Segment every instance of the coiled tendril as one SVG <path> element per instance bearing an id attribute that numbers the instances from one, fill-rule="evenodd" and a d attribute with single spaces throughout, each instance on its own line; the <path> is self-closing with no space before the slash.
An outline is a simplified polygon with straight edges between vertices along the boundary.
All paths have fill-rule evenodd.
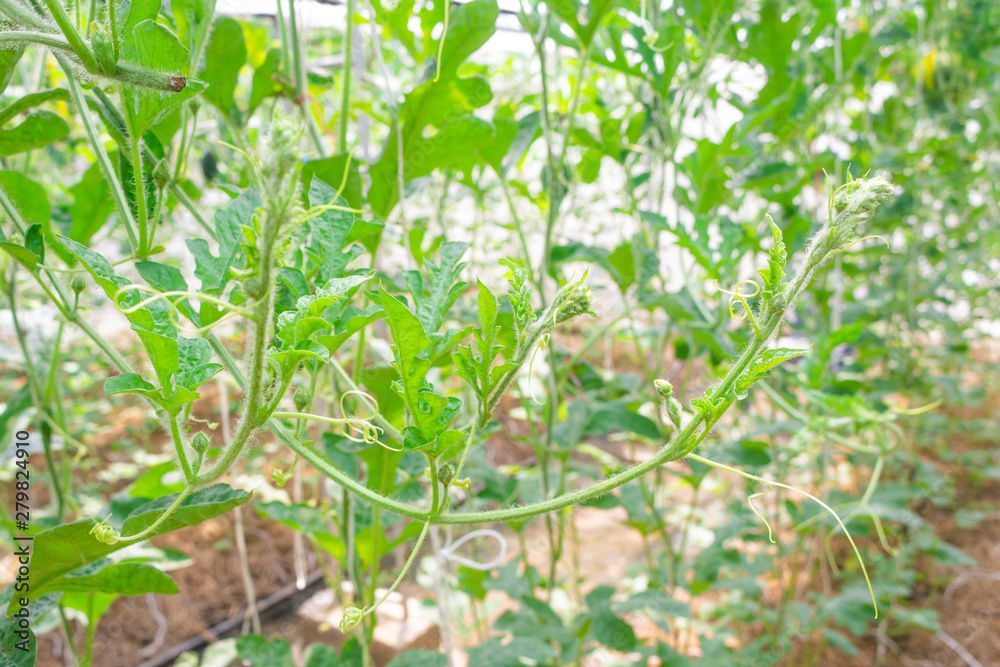
<path id="1" fill-rule="evenodd" d="M 726 290 L 718 285 L 717 281 L 713 281 L 714 288 L 722 292 L 731 295 L 728 302 L 730 316 L 735 320 L 740 321 L 745 319 L 749 320 L 756 335 L 760 337 L 760 331 L 747 300 L 760 294 L 760 286 L 755 280 L 746 279 L 738 282 L 735 286 L 735 291 Z M 743 307 L 743 316 L 739 316 L 735 309 L 735 305 L 738 301 Z M 742 292 L 741 286 L 748 285 L 752 286 L 753 291 L 746 293 Z"/>

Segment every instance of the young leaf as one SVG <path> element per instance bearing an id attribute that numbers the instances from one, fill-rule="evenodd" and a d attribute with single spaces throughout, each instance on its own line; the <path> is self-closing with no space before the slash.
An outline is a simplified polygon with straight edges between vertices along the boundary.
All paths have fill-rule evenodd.
<path id="1" fill-rule="evenodd" d="M 425 378 L 431 363 L 426 358 L 430 343 L 418 319 L 398 300 L 380 288 L 381 303 L 385 310 L 394 343 L 395 366 L 400 376 L 399 390 L 413 418 L 416 432 L 411 440 L 413 447 L 421 449 L 429 445 L 456 417 L 461 407 L 461 401 L 453 397 L 445 397 L 436 393 Z"/>
<path id="2" fill-rule="evenodd" d="M 417 305 L 416 313 L 424 331 L 432 334 L 437 332 L 445 318 L 447 312 L 457 299 L 468 283 L 456 280 L 466 264 L 459 261 L 469 247 L 468 243 L 449 242 L 442 245 L 440 249 L 440 263 L 436 264 L 428 259 L 423 263 L 427 271 L 429 284 L 425 285 L 423 277 L 419 271 L 408 271 L 404 273 L 404 279 Z"/>
<path id="3" fill-rule="evenodd" d="M 240 70 L 246 61 L 247 53 L 243 29 L 238 21 L 229 17 L 215 17 L 209 39 L 205 48 L 204 67 L 198 74 L 199 78 L 209 85 L 204 97 L 238 126 L 242 125 L 241 115 L 234 103 L 234 93 Z"/>
<path id="4" fill-rule="evenodd" d="M 107 396 L 122 393 L 137 393 L 148 395 L 156 391 L 156 387 L 143 379 L 136 373 L 129 372 L 107 378 L 104 384 L 104 391 Z"/>
<path id="5" fill-rule="evenodd" d="M 111 264 L 101 255 L 66 237 L 58 236 L 57 239 L 80 261 L 109 298 L 113 299 L 121 287 L 131 284 L 129 280 L 116 274 Z M 170 306 L 161 300 L 157 300 L 148 304 L 143 308 L 125 314 L 126 318 L 133 324 L 147 331 L 171 337 L 176 335 L 176 329 L 170 321 L 168 313 Z M 124 308 L 130 308 L 138 304 L 143 298 L 137 290 L 127 290 L 119 296 L 119 305 Z"/>
<path id="6" fill-rule="evenodd" d="M 240 227 L 251 226 L 254 214 L 262 205 L 262 200 L 256 189 L 250 187 L 224 208 L 215 213 L 215 238 L 219 245 L 218 257 L 210 252 L 208 243 L 204 238 L 187 239 L 186 243 L 196 262 L 195 276 L 201 280 L 201 290 L 212 295 L 221 294 L 230 276 L 230 268 L 243 268 L 246 259 L 240 245 L 243 235 Z"/>
<path id="7" fill-rule="evenodd" d="M 787 252 L 781 231 L 768 213 L 765 218 L 772 230 L 773 236 L 773 245 L 769 252 L 768 268 L 756 270 L 765 283 L 761 295 L 762 299 L 767 300 L 771 298 L 780 291 L 782 282 L 785 276 L 784 269 L 787 262 Z"/>
<path id="8" fill-rule="evenodd" d="M 342 252 L 355 219 L 354 213 L 333 209 L 322 212 L 308 223 L 311 235 L 308 246 L 319 259 L 319 270 L 317 276 L 319 282 L 326 283 L 329 279 L 343 277 L 348 264 L 363 251 L 360 247 L 352 245 L 347 252 Z M 317 178 L 311 180 L 308 196 L 310 208 L 332 204 L 347 207 L 347 202 L 342 197 L 338 199 L 336 190 Z"/>
<path id="9" fill-rule="evenodd" d="M 759 355 L 737 381 L 736 386 L 737 398 L 745 398 L 747 389 L 755 382 L 766 377 L 769 370 L 786 361 L 807 353 L 809 351 L 804 349 L 775 348 L 766 350 Z"/>

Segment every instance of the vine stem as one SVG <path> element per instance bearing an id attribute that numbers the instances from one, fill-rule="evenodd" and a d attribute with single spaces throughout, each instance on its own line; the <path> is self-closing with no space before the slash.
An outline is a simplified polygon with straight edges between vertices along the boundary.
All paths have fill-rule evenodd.
<path id="1" fill-rule="evenodd" d="M 142 138 L 139 133 L 137 120 L 132 110 L 134 101 L 134 94 L 123 91 L 121 96 L 128 130 L 128 137 L 135 189 L 135 195 L 138 231 L 138 242 L 137 255 L 140 259 L 144 259 L 152 246 L 153 240 L 149 235 L 149 226 L 142 149 Z"/>
<path id="2" fill-rule="evenodd" d="M 103 337 L 98 334 L 88 322 L 80 317 L 79 312 L 74 308 L 64 288 L 52 271 L 43 268 L 39 270 L 46 275 L 52 283 L 52 290 L 42 281 L 40 275 L 36 278 L 43 289 L 65 318 L 78 326 L 108 357 L 122 372 L 132 372 L 131 366 Z M 10 200 L 4 188 L 0 184 L 0 207 L 11 218 L 19 232 L 23 235 L 27 230 L 27 225 Z"/>
<path id="3" fill-rule="evenodd" d="M 0 12 L 10 18 L 14 23 L 33 28 L 42 32 L 51 34 L 56 32 L 56 28 L 48 23 L 39 15 L 29 10 L 17 0 L 0 0 Z"/>
<path id="4" fill-rule="evenodd" d="M 57 54 L 56 57 L 66 77 L 71 96 L 79 111 L 81 119 L 102 174 L 110 189 L 118 212 L 134 249 L 139 252 L 138 235 L 136 231 L 136 223 L 132 216 L 128 202 L 121 184 L 112 165 L 102 142 L 97 128 L 91 116 L 80 84 L 71 67 L 64 57 Z"/>
<path id="5" fill-rule="evenodd" d="M 39 415 L 43 416 L 44 421 L 48 422 L 49 402 L 44 399 L 39 375 L 32 362 L 26 340 L 17 315 L 15 269 L 12 269 L 8 296 L 14 330 L 25 359 L 25 371 L 27 376 L 30 393 Z M 42 443 L 57 509 L 56 515 L 61 521 L 64 511 L 65 501 L 51 449 L 51 428 L 45 429 L 47 423 L 42 425 Z M 52 363 L 56 363 L 55 356 Z"/>
<path id="6" fill-rule="evenodd" d="M 401 571 L 393 583 L 379 601 L 369 608 L 364 611 L 365 616 L 369 615 L 373 612 L 384 602 L 389 598 L 406 576 L 419 551 L 431 525 L 431 521 L 425 521 L 416 543 Z"/>
<path id="7" fill-rule="evenodd" d="M 353 0 L 346 0 L 346 8 L 344 42 L 343 84 L 342 89 L 341 112 L 339 127 L 339 137 L 338 150 L 346 153 L 348 124 L 349 119 L 351 95 L 351 75 L 353 52 Z"/>
<path id="8" fill-rule="evenodd" d="M 185 479 L 188 484 L 192 483 L 194 477 L 184 449 L 184 445 L 175 416 L 169 415 L 169 423 L 172 439 L 178 459 L 182 467 Z"/>
<path id="9" fill-rule="evenodd" d="M 67 13 L 60 0 L 42 0 L 66 39 L 87 70 L 95 73 L 101 70 L 94 54 L 90 47 L 79 33 L 72 20 Z"/>

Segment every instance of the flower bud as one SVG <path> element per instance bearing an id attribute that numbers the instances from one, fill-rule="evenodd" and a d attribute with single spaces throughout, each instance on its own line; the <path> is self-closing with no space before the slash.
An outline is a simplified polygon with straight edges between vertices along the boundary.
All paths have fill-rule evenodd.
<path id="1" fill-rule="evenodd" d="M 153 179 L 157 188 L 161 190 L 165 188 L 172 179 L 172 175 L 169 162 L 166 158 L 162 158 L 157 163 L 153 171 Z"/>
<path id="2" fill-rule="evenodd" d="M 878 205 L 892 195 L 892 186 L 884 176 L 878 176 L 871 179 L 859 178 L 848 182 L 836 190 L 833 196 L 832 207 L 836 214 L 847 217 L 860 214 L 868 214 L 874 211 Z"/>
<path id="3" fill-rule="evenodd" d="M 658 379 L 654 381 L 654 387 L 662 399 L 669 399 L 673 394 L 673 389 L 671 384 L 668 380 Z"/>
<path id="4" fill-rule="evenodd" d="M 210 443 L 210 438 L 205 432 L 201 431 L 195 433 L 191 441 L 191 446 L 193 450 L 200 454 L 204 454 Z"/>
<path id="5" fill-rule="evenodd" d="M 673 390 L 672 385 L 666 380 L 658 379 L 654 381 L 654 386 L 661 399 L 661 403 L 671 422 L 677 429 L 681 428 L 681 406 L 677 399 L 673 397 Z"/>
<path id="6" fill-rule="evenodd" d="M 81 294 L 86 288 L 86 282 L 84 278 L 80 275 L 75 275 L 71 282 L 71 288 L 76 295 Z"/>
<path id="7" fill-rule="evenodd" d="M 447 488 L 453 481 L 456 470 L 450 463 L 444 463 L 438 467 L 438 478 L 442 485 Z"/>
<path id="8" fill-rule="evenodd" d="M 277 469 L 273 469 L 271 473 L 272 482 L 279 488 L 283 487 L 291 478 L 293 474 L 292 470 L 284 471 Z"/>
<path id="9" fill-rule="evenodd" d="M 91 22 L 90 27 L 90 40 L 92 49 L 102 73 L 108 76 L 114 76 L 117 70 L 117 60 L 114 55 L 114 46 L 110 37 L 101 24 L 95 22 Z"/>
<path id="10" fill-rule="evenodd" d="M 312 402 L 312 395 L 308 388 L 304 386 L 299 386 L 293 394 L 293 401 L 296 411 L 303 412 L 308 409 Z"/>
<path id="11" fill-rule="evenodd" d="M 557 306 L 555 323 L 562 323 L 582 314 L 595 314 L 590 310 L 593 303 L 593 296 L 588 286 L 581 282 L 565 286 L 557 295 L 555 303 L 562 305 Z"/>

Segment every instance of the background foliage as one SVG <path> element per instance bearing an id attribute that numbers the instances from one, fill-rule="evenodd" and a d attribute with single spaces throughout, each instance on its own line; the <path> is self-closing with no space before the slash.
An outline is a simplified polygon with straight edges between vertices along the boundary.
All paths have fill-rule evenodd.
<path id="1" fill-rule="evenodd" d="M 10 444 L 19 428 L 31 431 L 33 632 L 62 632 L 78 664 L 108 664 L 92 652 L 102 616 L 119 596 L 178 592 L 168 572 L 191 562 L 181 552 L 127 544 L 200 524 L 235 509 L 239 543 L 248 509 L 296 531 L 294 568 L 301 581 L 310 552 L 346 610 L 343 646 L 314 645 L 294 656 L 289 642 L 252 633 L 215 645 L 199 664 L 368 664 L 381 591 L 413 573 L 442 611 L 442 651 L 402 652 L 390 665 L 445 665 L 466 653 L 470 665 L 569 664 L 746 665 L 892 663 L 906 657 L 906 637 L 928 633 L 968 664 L 934 610 L 948 566 L 986 566 L 940 537 L 930 513 L 946 512 L 963 526 L 995 530 L 994 506 L 969 501 L 1000 477 L 995 441 L 997 355 L 1000 7 L 986 1 L 562 1 L 533 3 L 347 0 L 333 29 L 310 26 L 316 5 L 279 2 L 276 17 L 226 15 L 210 0 L 62 3 L 0 0 L 0 196 L 5 300 L 0 435 Z M 829 262 L 813 268 L 810 254 L 853 202 L 831 195 L 853 176 L 887 174 L 893 194 Z M 596 512 L 612 517 L 608 542 L 642 544 L 615 586 L 595 585 L 578 566 Z M 755 482 L 685 457 L 694 448 L 710 460 L 809 492 L 837 510 L 860 547 L 880 613 L 874 618 L 863 575 L 833 517 L 797 491 Z M 484 570 L 496 547 L 478 539 L 464 564 L 444 557 L 470 524 L 494 524 L 515 556 Z M 12 615 L 20 606 L 11 587 L 0 637 L 4 664 L 34 664 L 35 652 L 15 652 Z M 3 531 L 14 538 L 15 448 L 7 448 Z M 645 474 L 602 495 L 581 490 L 661 455 Z M 105 440 L 94 436 L 134 405 L 144 417 Z M 782 320 L 796 277 L 807 269 L 813 281 Z"/>

